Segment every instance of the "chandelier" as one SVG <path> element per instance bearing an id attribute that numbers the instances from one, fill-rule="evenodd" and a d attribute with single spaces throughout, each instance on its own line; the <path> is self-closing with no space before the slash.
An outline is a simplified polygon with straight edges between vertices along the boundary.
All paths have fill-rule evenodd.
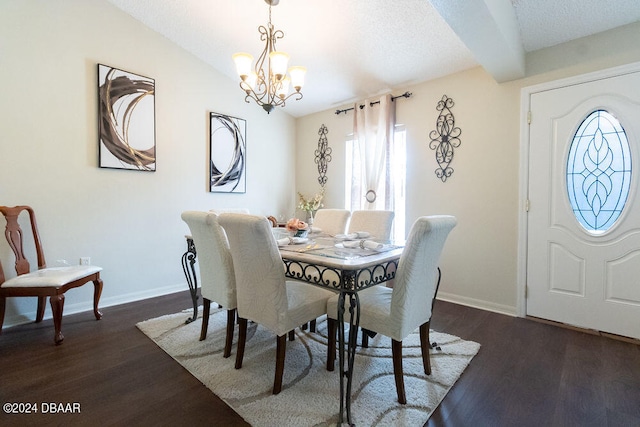
<path id="1" fill-rule="evenodd" d="M 304 76 L 307 68 L 296 66 L 289 68 L 287 76 L 287 66 L 289 59 L 289 55 L 276 49 L 276 40 L 284 37 L 284 32 L 280 30 L 275 30 L 271 22 L 271 5 L 276 6 L 280 0 L 264 0 L 269 6 L 269 19 L 267 27 L 260 25 L 258 29 L 261 41 L 265 41 L 265 47 L 252 70 L 253 56 L 247 53 L 237 53 L 232 56 L 238 73 L 241 79 L 240 86 L 246 94 L 245 100 L 248 104 L 250 97 L 269 114 L 276 106 L 285 106 L 285 101 L 295 95 L 295 100 L 300 100 L 303 96 L 300 91 L 304 83 Z M 294 92 L 289 93 L 290 84 L 294 88 Z"/>

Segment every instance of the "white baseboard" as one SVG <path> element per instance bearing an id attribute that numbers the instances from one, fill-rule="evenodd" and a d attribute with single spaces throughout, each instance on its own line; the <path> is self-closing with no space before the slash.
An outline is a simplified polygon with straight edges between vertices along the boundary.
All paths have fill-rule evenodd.
<path id="1" fill-rule="evenodd" d="M 174 285 L 137 292 L 105 298 L 101 298 L 99 305 L 100 309 L 108 307 L 137 301 L 183 291 L 188 289 L 186 282 Z M 34 322 L 36 317 L 36 310 L 30 312 L 22 313 L 6 317 L 2 329 L 27 323 Z M 64 316 L 87 311 L 93 311 L 93 301 L 85 301 L 64 306 Z M 46 310 L 44 319 L 49 319 L 52 317 L 50 311 Z M 191 302 L 190 300 L 185 300 L 185 307 L 189 306 Z"/>
<path id="2" fill-rule="evenodd" d="M 444 292 L 438 292 L 437 299 L 484 310 L 512 316 L 517 317 L 516 307 L 497 304 L 490 302 L 448 293 Z"/>

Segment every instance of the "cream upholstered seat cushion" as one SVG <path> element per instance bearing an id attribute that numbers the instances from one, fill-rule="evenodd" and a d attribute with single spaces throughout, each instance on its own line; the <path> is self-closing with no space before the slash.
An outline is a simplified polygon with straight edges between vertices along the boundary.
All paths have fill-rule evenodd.
<path id="1" fill-rule="evenodd" d="M 224 228 L 229 240 L 236 278 L 239 317 L 253 321 L 267 328 L 279 336 L 283 335 L 297 327 L 326 313 L 326 300 L 335 294 L 328 290 L 304 283 L 286 280 L 282 260 L 268 220 L 264 217 L 226 213 L 220 215 L 220 223 Z"/>
<path id="2" fill-rule="evenodd" d="M 364 231 L 369 232 L 373 238 L 383 241 L 389 241 L 390 239 L 394 215 L 394 211 L 378 210 L 357 210 L 352 212 L 349 225 L 349 233 Z"/>
<path id="3" fill-rule="evenodd" d="M 226 234 L 218 222 L 218 214 L 213 212 L 185 211 L 181 216 L 189 227 L 196 249 L 200 275 L 201 295 L 210 301 L 214 301 L 227 309 L 236 308 L 237 302 L 234 267 Z"/>
<path id="4" fill-rule="evenodd" d="M 419 217 L 412 227 L 397 269 L 394 288 L 375 286 L 359 292 L 360 306 L 360 326 L 365 329 L 380 333 L 400 342 L 407 336 L 431 318 L 432 301 L 435 294 L 438 276 L 438 262 L 447 236 L 456 223 L 455 216 L 443 216 Z M 337 319 L 337 309 L 338 299 L 336 295 L 327 301 L 327 315 L 333 319 Z"/>
<path id="5" fill-rule="evenodd" d="M 103 270 L 97 266 L 90 266 L 80 265 L 78 266 L 52 267 L 38 270 L 17 276 L 6 281 L 0 285 L 3 288 L 17 288 L 40 287 L 58 287 Z"/>
<path id="6" fill-rule="evenodd" d="M 330 235 L 343 234 L 345 233 L 351 213 L 349 210 L 343 209 L 321 209 L 316 212 L 314 219 L 313 227 L 321 229 L 322 232 Z"/>

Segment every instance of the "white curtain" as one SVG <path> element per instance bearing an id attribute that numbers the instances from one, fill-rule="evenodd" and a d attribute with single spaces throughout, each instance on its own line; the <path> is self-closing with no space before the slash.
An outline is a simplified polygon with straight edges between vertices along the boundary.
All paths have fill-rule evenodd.
<path id="1" fill-rule="evenodd" d="M 379 104 L 370 105 L 371 100 L 366 100 L 362 109 L 356 103 L 354 107 L 354 114 L 353 137 L 360 155 L 360 166 L 362 175 L 360 188 L 354 188 L 352 200 L 352 210 L 359 209 L 377 209 L 394 210 L 393 201 L 393 174 L 391 156 L 393 152 L 393 147 L 395 120 L 395 106 L 390 94 L 379 98 Z"/>

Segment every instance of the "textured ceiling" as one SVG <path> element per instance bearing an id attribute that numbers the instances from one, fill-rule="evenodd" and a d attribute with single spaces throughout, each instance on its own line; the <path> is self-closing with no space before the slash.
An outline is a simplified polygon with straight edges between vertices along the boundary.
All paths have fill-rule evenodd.
<path id="1" fill-rule="evenodd" d="M 502 41 L 507 46 L 515 42 L 523 52 L 536 50 L 640 20 L 640 0 L 510 0 L 473 0 L 469 4 L 480 4 L 481 8 L 466 9 L 456 15 L 454 7 L 463 3 L 450 0 L 328 0 L 312 2 L 308 0 L 280 0 L 280 4 L 272 8 L 272 24 L 285 32 L 285 37 L 278 42 L 278 48 L 291 54 L 291 65 L 304 65 L 308 70 L 302 101 L 288 101 L 285 112 L 297 117 L 357 101 L 459 71 L 493 62 L 492 51 L 497 55 L 501 51 L 488 36 L 484 48 L 474 42 L 483 41 L 483 27 L 495 25 L 494 34 L 504 34 L 512 15 L 515 36 Z M 266 25 L 268 18 L 268 5 L 262 0 L 107 0 L 117 7 L 231 78 L 237 80 L 231 54 L 244 50 L 257 57 L 263 48 L 257 29 L 258 25 Z M 462 33 L 460 28 L 472 28 L 479 27 L 472 35 Z M 451 6 L 453 12 L 448 15 L 445 10 Z M 503 10 L 496 10 L 495 4 L 500 4 Z"/>

